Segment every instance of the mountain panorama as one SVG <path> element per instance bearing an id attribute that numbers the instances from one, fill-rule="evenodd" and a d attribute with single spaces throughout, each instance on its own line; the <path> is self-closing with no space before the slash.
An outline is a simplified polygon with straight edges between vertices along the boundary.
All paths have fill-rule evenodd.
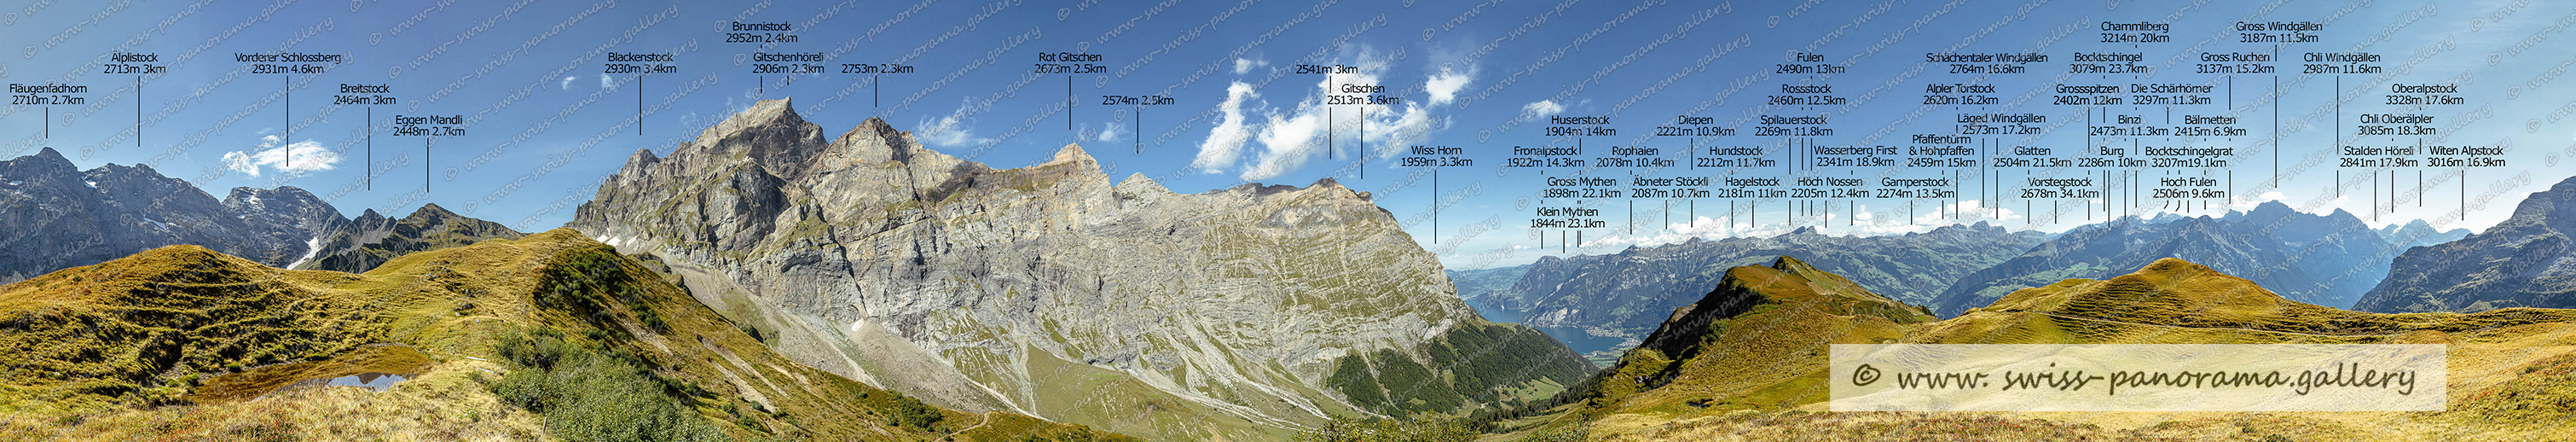
<path id="1" fill-rule="evenodd" d="M 1637 347 L 1587 382 L 1550 400 L 1470 418 L 1498 440 L 1984 440 L 2307 441 L 2570 440 L 2576 433 L 2561 422 L 2576 409 L 2576 333 L 2576 310 L 2513 308 L 2473 313 L 2365 313 L 2297 302 L 2235 275 L 2181 259 L 2164 258 L 2105 279 L 2074 278 L 2014 291 L 1996 301 L 1947 320 L 1791 256 L 1777 256 L 1766 264 L 1731 267 L 1710 291 L 1671 315 Z M 2439 412 L 1831 412 L 1827 385 L 1831 344 L 2442 344 L 2448 351 L 2447 408 Z"/>
<path id="2" fill-rule="evenodd" d="M 290 186 L 273 189 L 234 188 L 222 201 L 182 180 L 163 176 L 149 166 L 104 165 L 83 172 L 50 146 L 33 155 L 0 162 L 0 227 L 0 273 L 0 281 L 15 281 L 70 267 L 90 265 L 166 245 L 193 244 L 270 266 L 289 266 L 317 248 L 311 241 L 349 224 L 334 207 L 307 192 Z"/>
<path id="3" fill-rule="evenodd" d="M 1764 435 L 1863 440 L 1886 428 L 2007 428 L 2035 438 L 2173 439 L 2221 428 L 2256 439 L 2384 440 L 2393 431 L 2459 436 L 2547 428 L 2523 422 L 2572 412 L 2566 265 L 2576 177 L 2526 199 L 2508 222 L 2481 234 L 2435 231 L 2421 222 L 2372 230 L 2347 213 L 2305 215 L 2273 202 L 2220 217 L 2126 219 L 2051 235 L 1978 224 L 1886 237 L 1833 237 L 1807 229 L 1769 238 L 1701 240 L 1496 269 L 1447 272 L 1371 196 L 1324 179 L 1304 187 L 1254 184 L 1184 195 L 1137 174 L 1114 182 L 1080 146 L 1066 145 L 1043 164 L 1001 170 L 934 151 L 877 118 L 832 137 L 783 100 L 763 100 L 666 155 L 637 150 L 564 228 L 530 234 L 428 205 L 398 220 L 368 210 L 353 220 L 299 188 L 234 189 L 222 200 L 140 165 L 79 170 L 52 149 L 0 163 L 0 221 L 0 272 L 0 350 L 23 361 L 0 375 L 0 439 L 239 438 L 331 439 L 392 434 L 511 440 L 893 439 L 898 440 L 1283 440 L 1297 438 L 1700 440 Z M 2028 413 L 1821 415 L 1822 352 L 1832 343 L 1966 343 L 2455 343 L 2452 412 L 2402 418 L 2396 427 L 2356 426 L 2334 415 L 2162 417 Z M 1604 368 L 1534 327 L 1487 320 L 1478 307 L 1513 321 L 1628 341 L 1586 349 Z"/>
<path id="4" fill-rule="evenodd" d="M 354 220 L 342 216 L 337 208 L 301 188 L 283 186 L 272 189 L 234 188 L 220 201 L 186 181 L 165 176 L 146 165 L 125 166 L 109 164 L 81 172 L 55 149 L 45 148 L 33 155 L 0 161 L 0 224 L 11 228 L 0 229 L 0 282 L 11 282 L 66 268 L 89 265 L 168 245 L 195 245 L 272 267 L 363 272 L 401 254 L 468 244 L 484 239 L 517 237 L 525 235 L 496 223 L 466 217 L 429 203 L 401 220 L 386 218 L 370 209 Z"/>
<path id="5" fill-rule="evenodd" d="M 1513 318 L 1583 344 L 1576 348 L 1604 362 L 1640 342 L 1677 308 L 1690 304 L 1734 267 L 1763 263 L 1785 254 L 1814 257 L 1813 265 L 1874 288 L 1894 300 L 1930 307 L 1941 316 L 1954 317 L 2023 287 L 2043 286 L 2068 278 L 2109 278 L 2165 258 L 2181 258 L 2244 276 L 2295 300 L 2329 306 L 2377 311 L 2370 305 L 2353 307 L 2390 272 L 2390 260 L 2415 247 L 2439 244 L 2469 236 L 2465 228 L 2438 232 L 2422 221 L 2373 229 L 2352 214 L 2340 210 L 2321 215 L 2298 212 L 2279 202 L 2267 202 L 2219 216 L 2130 218 L 2078 227 L 2057 235 L 2011 230 L 1985 223 L 1944 226 L 1927 232 L 1878 236 L 1833 236 L 1807 227 L 1771 237 L 1739 237 L 1630 248 L 1608 255 L 1546 256 L 1527 266 L 1452 272 L 1461 296 L 1490 316 Z"/>

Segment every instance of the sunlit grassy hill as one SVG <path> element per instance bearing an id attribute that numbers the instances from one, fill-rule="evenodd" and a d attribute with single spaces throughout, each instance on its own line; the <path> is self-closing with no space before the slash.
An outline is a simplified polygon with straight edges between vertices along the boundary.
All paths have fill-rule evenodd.
<path id="1" fill-rule="evenodd" d="M 0 287 L 0 352 L 12 360 L 0 374 L 0 440 L 767 440 L 1089 440 L 1121 437 L 1008 413 L 976 414 L 947 410 L 791 362 L 769 351 L 749 329 L 724 320 L 652 267 L 565 228 L 531 236 L 404 255 L 364 274 L 276 269 L 193 246 L 171 246 Z M 381 391 L 319 384 L 388 379 L 363 373 L 395 374 L 405 379 Z"/>

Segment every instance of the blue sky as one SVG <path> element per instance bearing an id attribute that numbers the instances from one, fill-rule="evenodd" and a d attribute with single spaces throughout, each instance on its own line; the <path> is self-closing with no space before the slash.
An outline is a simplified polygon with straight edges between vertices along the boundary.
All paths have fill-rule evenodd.
<path id="1" fill-rule="evenodd" d="M 1064 143 L 1083 143 L 1117 179 L 1140 172 L 1184 193 L 1257 182 L 1302 185 L 1327 177 L 1372 194 L 1453 269 L 1519 264 L 1549 253 L 1601 253 L 1698 237 L 1769 235 L 1808 225 L 1836 234 L 1891 234 L 1979 220 L 2052 232 L 2118 215 L 2215 214 L 2273 199 L 2308 212 L 2350 211 L 2378 225 L 2424 218 L 2437 226 L 2481 229 L 2504 219 L 2523 195 L 2567 178 L 2576 92 L 2560 84 L 2576 11 L 2562 5 L 2497 2 L 1953 2 L 1923 1 L 1695 2 L 1652 1 L 1162 2 L 889 1 L 736 3 L 494 1 L 358 2 L 48 2 L 0 7 L 0 65 L 0 83 L 86 85 L 83 103 L 0 107 L 0 157 L 56 147 L 81 167 L 142 163 L 210 190 L 297 185 L 352 214 L 368 209 L 400 216 L 427 202 L 529 231 L 557 227 L 638 147 L 664 153 L 756 99 L 794 97 L 799 111 L 834 134 L 879 116 L 946 152 L 1001 168 L 1041 163 Z M 2143 183 L 2101 198 L 2019 199 L 2028 178 L 2103 178 L 2103 168 L 1924 167 L 1778 167 L 1692 168 L 1693 146 L 1754 148 L 1770 159 L 1818 146 L 1910 146 L 1914 134 L 1955 135 L 1962 115 L 2043 114 L 2041 134 L 1971 136 L 1967 148 L 2045 147 L 2069 159 L 2087 146 L 2235 147 L 2225 168 L 2108 168 L 2118 181 Z M 1957 198 L 1829 198 L 1800 204 L 1777 198 L 1547 198 L 1548 178 L 1611 177 L 1625 196 L 1634 177 L 1677 178 L 1782 178 L 1930 179 L 1957 175 Z M 2343 144 L 2504 146 L 2503 167 L 2340 168 L 2332 137 L 2375 113 L 2430 115 L 2436 135 L 2350 135 Z M 1671 168 L 1506 168 L 1514 148 L 1577 146 L 1587 160 L 1614 147 L 1648 147 L 1678 162 Z M 2054 105 L 2059 85 L 2209 85 L 2208 105 Z M 2087 136 L 2086 117 L 2176 128 L 2187 116 L 2235 116 L 2242 136 Z M 1925 53 L 2046 53 L 2019 74 L 1957 74 Z M 341 55 L 320 74 L 256 74 L 234 54 L 285 52 Z M 2244 43 L 2237 22 L 2320 22 L 2314 43 Z M 2127 197 L 2167 178 L 2215 178 L 2230 197 L 2175 200 Z M 2201 53 L 2275 53 L 2270 74 L 2197 74 Z M 2303 74 L 2308 53 L 2378 53 L 2381 73 Z M 750 53 L 821 53 L 825 74 L 754 73 Z M 678 72 L 644 75 L 606 72 L 607 53 L 671 53 Z M 2137 53 L 2150 73 L 2070 73 L 2075 54 Z M 427 137 L 394 134 L 394 116 L 461 115 L 463 135 Z M 2389 105 L 2390 85 L 2456 85 L 2459 105 Z M 1540 207 L 1595 207 L 1602 228 L 1530 228 Z M 1757 136 L 1763 116 L 1825 116 L 1830 135 Z M 1456 147 L 1471 164 L 1432 171 L 1399 166 L 1412 145 Z M 2169 43 L 2102 43 L 2104 23 L 2164 23 Z M 1929 86 L 1991 85 L 1993 105 L 1925 105 Z M 727 43 L 732 23 L 791 23 L 794 43 Z M 1101 73 L 1036 73 L 1042 54 L 1098 54 Z M 1842 104 L 1770 106 L 1785 86 L 1829 85 Z M 1615 135 L 1550 136 L 1554 116 L 1607 117 Z M 335 105 L 342 84 L 387 86 L 393 105 Z M 1737 132 L 1726 136 L 1654 136 L 1685 114 Z M 163 73 L 107 73 L 115 52 L 152 54 Z M 840 64 L 909 65 L 915 72 L 879 75 L 840 73 Z M 1103 105 L 1103 95 L 1170 96 L 1168 106 Z M 1780 73 L 1791 63 L 1841 66 L 1838 74 Z M 1301 73 L 1297 65 L 1351 66 L 1351 73 Z M 1396 97 L 1332 105 L 1330 94 Z"/>

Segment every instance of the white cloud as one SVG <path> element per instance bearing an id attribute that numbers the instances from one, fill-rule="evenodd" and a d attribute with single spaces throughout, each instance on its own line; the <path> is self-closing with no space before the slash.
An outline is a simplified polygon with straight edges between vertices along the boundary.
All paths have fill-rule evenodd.
<path id="1" fill-rule="evenodd" d="M 2229 206 L 2236 210 L 2249 210 L 2258 206 L 2263 202 L 2272 201 L 2285 201 L 2285 196 L 2282 192 L 2275 191 L 2263 193 L 2251 199 L 2246 198 L 2240 195 L 2231 195 L 2230 198 Z"/>
<path id="2" fill-rule="evenodd" d="M 598 79 L 600 88 L 605 88 L 614 87 L 616 84 L 615 79 L 604 73 L 599 75 Z"/>
<path id="3" fill-rule="evenodd" d="M 1102 142 L 1110 142 L 1118 140 L 1118 129 L 1121 125 L 1113 124 L 1106 124 L 1096 136 L 1096 140 Z"/>
<path id="4" fill-rule="evenodd" d="M 1239 82 L 1229 86 L 1228 101 L 1221 108 L 1226 114 L 1202 145 L 1193 167 L 1209 173 L 1220 173 L 1239 165 L 1238 161 L 1248 154 L 1253 157 L 1241 172 L 1242 180 L 1269 180 L 1295 171 L 1318 157 L 1331 157 L 1340 162 L 1350 155 L 1384 158 L 1401 154 L 1402 147 L 1421 141 L 1441 121 L 1419 100 L 1404 99 L 1396 104 L 1323 104 L 1327 95 L 1348 94 L 1335 89 L 1348 85 L 1377 85 L 1397 89 L 1380 78 L 1392 60 L 1361 49 L 1353 72 L 1332 73 L 1317 81 L 1306 97 L 1287 109 L 1248 104 L 1257 95 L 1250 86 Z M 1464 76 L 1447 73 L 1427 81 L 1458 83 L 1448 87 L 1452 95 L 1466 83 Z M 1242 59 L 1238 67 L 1260 64 Z M 1372 161 L 1371 167 L 1385 164 Z"/>
<path id="5" fill-rule="evenodd" d="M 1254 68 L 1269 65 L 1265 60 L 1252 60 L 1239 58 L 1235 60 L 1234 69 L 1234 73 L 1240 75 L 1245 74 Z"/>
<path id="6" fill-rule="evenodd" d="M 566 76 L 559 82 L 559 88 L 565 90 L 569 90 L 570 84 L 577 78 L 574 76 Z"/>
<path id="7" fill-rule="evenodd" d="M 1241 154 L 1241 150 L 1252 135 L 1251 129 L 1247 127 L 1243 107 L 1245 101 L 1258 96 L 1249 84 L 1237 81 L 1228 86 L 1228 97 L 1221 105 L 1222 116 L 1218 123 L 1211 131 L 1209 138 L 1203 142 L 1192 166 L 1208 173 L 1216 173 L 1233 166 Z"/>
<path id="8" fill-rule="evenodd" d="M 1430 96 L 1429 105 L 1436 106 L 1453 102 L 1458 92 L 1464 89 L 1472 80 L 1471 74 L 1463 73 L 1457 73 L 1444 69 L 1441 73 L 1431 76 L 1426 82 L 1426 91 Z"/>
<path id="9" fill-rule="evenodd" d="M 969 110 L 965 107 L 961 107 L 947 116 L 934 119 L 925 118 L 915 126 L 921 128 L 916 134 L 917 139 L 932 146 L 941 147 L 952 147 L 984 143 L 988 138 L 977 137 L 972 133 L 971 122 L 966 114 Z"/>
<path id="10" fill-rule="evenodd" d="M 1255 139 L 1263 145 L 1258 159 L 1252 167 L 1241 175 L 1244 180 L 1260 180 L 1281 176 L 1302 166 L 1316 153 L 1324 148 L 1326 116 L 1321 110 L 1311 111 L 1312 105 L 1301 105 L 1300 110 L 1287 116 L 1272 114 Z"/>
<path id="11" fill-rule="evenodd" d="M 263 136 L 261 143 L 250 151 L 235 151 L 224 154 L 222 159 L 227 168 L 256 177 L 262 173 L 262 168 L 273 168 L 291 177 L 314 171 L 333 169 L 340 159 L 339 155 L 310 140 L 279 146 L 284 140 L 276 135 Z"/>
<path id="12" fill-rule="evenodd" d="M 1543 101 L 1533 102 L 1528 104 L 1523 107 L 1523 111 L 1525 115 L 1532 117 L 1544 116 L 1557 114 L 1564 111 L 1565 107 L 1551 100 L 1541 100 Z"/>

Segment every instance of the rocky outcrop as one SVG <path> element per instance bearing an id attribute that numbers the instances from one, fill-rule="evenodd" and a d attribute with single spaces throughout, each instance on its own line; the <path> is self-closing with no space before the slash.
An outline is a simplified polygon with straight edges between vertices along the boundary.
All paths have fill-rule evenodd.
<path id="1" fill-rule="evenodd" d="M 2395 259 L 2388 278 L 2369 291 L 2355 309 L 2376 312 L 2471 312 L 2513 307 L 2576 308 L 2576 241 L 2570 238 L 2576 234 L 2576 178 L 2570 178 L 2525 198 L 2508 219 L 2481 233 L 2447 243 L 2410 249 Z"/>
<path id="2" fill-rule="evenodd" d="M 1393 355 L 1440 374 L 1464 369 L 1458 343 L 1499 341 L 1524 364 L 1550 368 L 1502 377 L 1439 376 L 1439 387 L 1473 399 L 1542 378 L 1570 384 L 1589 368 L 1559 343 L 1476 339 L 1500 326 L 1482 320 L 1457 298 L 1440 265 L 1363 193 L 1326 179 L 1306 187 L 1249 185 L 1197 194 L 1175 193 L 1138 174 L 1113 184 L 1080 146 L 1066 145 L 1044 164 L 999 170 L 923 148 L 911 135 L 874 118 L 834 138 L 797 115 L 786 100 L 771 100 L 728 119 L 666 157 L 640 150 L 580 208 L 571 226 L 631 253 L 652 253 L 669 262 L 703 302 L 761 330 L 781 352 L 805 364 L 961 408 L 1017 411 L 1157 438 L 1275 438 L 1277 428 L 1317 424 L 1325 414 L 1372 408 L 1325 384 L 1341 361 L 1364 354 L 1372 364 Z"/>
<path id="3" fill-rule="evenodd" d="M 301 270 L 327 270 L 354 273 L 363 273 L 402 255 L 435 249 L 468 245 L 488 239 L 515 239 L 525 235 L 500 224 L 456 214 L 433 203 L 426 204 L 407 217 L 398 220 L 384 217 L 370 208 L 354 220 L 317 242 L 319 249 L 308 258 L 288 267 Z"/>
<path id="4" fill-rule="evenodd" d="M 271 266 L 283 266 L 307 254 L 314 239 L 347 223 L 332 206 L 302 189 L 284 186 L 273 189 L 235 188 L 221 201 L 183 180 L 163 176 L 148 165 L 127 166 L 110 164 L 82 172 L 51 147 L 32 155 L 0 162 L 0 225 L 10 226 L 0 233 L 0 279 L 13 280 L 70 267 L 94 264 L 161 246 L 190 243 Z"/>

